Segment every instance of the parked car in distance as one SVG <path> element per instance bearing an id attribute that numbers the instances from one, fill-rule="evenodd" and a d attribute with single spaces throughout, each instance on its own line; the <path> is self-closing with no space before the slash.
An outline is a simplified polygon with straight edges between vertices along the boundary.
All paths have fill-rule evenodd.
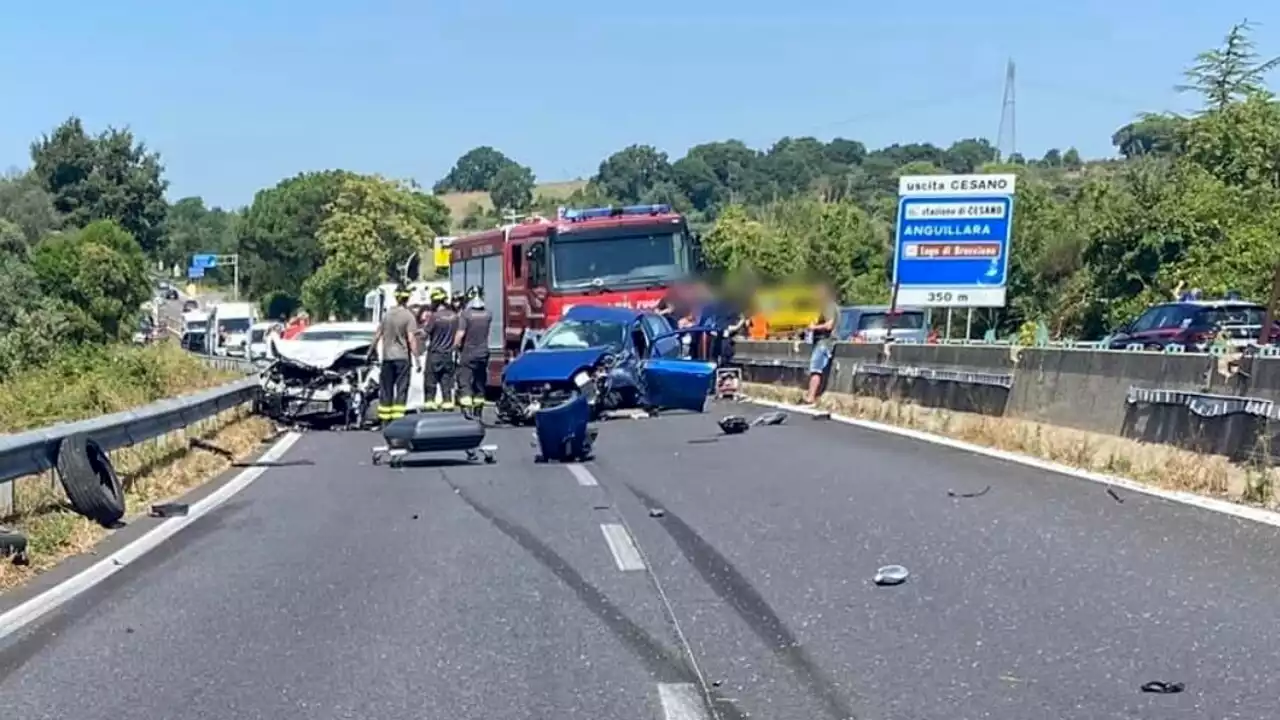
<path id="1" fill-rule="evenodd" d="M 912 307 L 898 307 L 891 316 L 889 306 L 845 306 L 840 308 L 834 335 L 838 341 L 877 343 L 883 342 L 888 338 L 897 341 L 923 343 L 927 341 L 928 331 L 924 309 Z"/>
<path id="2" fill-rule="evenodd" d="M 1233 348 L 1258 344 L 1267 309 L 1259 303 L 1241 300 L 1194 300 L 1162 303 L 1149 307 L 1133 321 L 1122 326 L 1108 339 L 1107 347 L 1111 349 L 1126 349 L 1131 345 L 1137 344 L 1148 350 L 1160 350 L 1170 344 L 1180 344 L 1191 350 L 1205 350 L 1220 332 L 1224 332 Z M 1280 341 L 1280 325 L 1273 322 L 1272 338 Z"/>

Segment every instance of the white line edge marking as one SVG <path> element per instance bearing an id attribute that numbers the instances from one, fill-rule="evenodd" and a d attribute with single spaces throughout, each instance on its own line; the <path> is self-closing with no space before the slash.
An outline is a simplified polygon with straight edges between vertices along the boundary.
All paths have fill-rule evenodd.
<path id="1" fill-rule="evenodd" d="M 709 720 L 700 691 L 694 684 L 658 683 L 659 697 L 665 720 Z"/>
<path id="2" fill-rule="evenodd" d="M 260 465 L 243 470 L 231 480 L 200 500 L 190 505 L 186 516 L 169 518 L 107 557 L 59 584 L 0 615 L 0 640 L 4 639 L 97 585 L 138 559 L 196 520 L 212 511 L 252 483 L 270 468 Z M 257 462 L 269 462 L 279 459 L 302 437 L 299 433 L 289 432 L 258 458 Z"/>
<path id="3" fill-rule="evenodd" d="M 577 480 L 579 485 L 585 487 L 593 487 L 598 486 L 598 482 L 591 472 L 584 466 L 579 463 L 571 463 L 566 465 L 568 470 Z"/>
<path id="4" fill-rule="evenodd" d="M 831 419 L 844 424 L 900 436 L 977 454 L 1059 474 L 1151 496 L 1275 527 L 1280 527 L 1280 513 L 1181 491 L 1168 490 L 1147 486 L 1129 479 L 1080 469 L 1024 455 L 952 439 L 947 437 L 856 418 L 830 413 Z M 758 405 L 810 415 L 825 414 L 827 411 L 767 400 L 747 397 L 746 401 Z"/>
<path id="5" fill-rule="evenodd" d="M 616 523 L 607 523 L 600 526 L 608 546 L 620 571 L 633 571 L 644 570 L 646 566 L 630 534 L 623 525 Z"/>

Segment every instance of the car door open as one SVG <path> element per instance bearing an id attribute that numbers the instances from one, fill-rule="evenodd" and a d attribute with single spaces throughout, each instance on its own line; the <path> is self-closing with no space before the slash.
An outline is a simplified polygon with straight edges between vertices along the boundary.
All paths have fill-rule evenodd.
<path id="1" fill-rule="evenodd" d="M 680 358 L 683 337 L 704 334 L 711 329 L 700 327 L 692 327 L 662 334 L 650 340 L 648 355 L 640 361 L 639 366 L 644 394 L 644 405 L 656 409 L 679 409 L 699 412 L 703 411 L 714 380 L 715 364 L 710 362 Z"/>

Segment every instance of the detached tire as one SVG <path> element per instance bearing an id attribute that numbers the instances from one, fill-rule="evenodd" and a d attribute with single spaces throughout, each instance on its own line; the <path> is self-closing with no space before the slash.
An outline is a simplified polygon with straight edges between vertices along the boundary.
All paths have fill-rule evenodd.
<path id="1" fill-rule="evenodd" d="M 109 457 L 99 444 L 87 436 L 77 435 L 65 439 L 60 443 L 57 459 L 57 469 L 59 477 L 73 509 L 78 513 L 106 527 L 111 527 L 125 515 L 125 504 L 123 487 L 112 465 Z"/>
<path id="2" fill-rule="evenodd" d="M 7 558 L 11 557 L 15 559 L 21 558 L 25 555 L 27 548 L 27 538 L 23 533 L 2 527 L 0 527 L 0 558 Z"/>

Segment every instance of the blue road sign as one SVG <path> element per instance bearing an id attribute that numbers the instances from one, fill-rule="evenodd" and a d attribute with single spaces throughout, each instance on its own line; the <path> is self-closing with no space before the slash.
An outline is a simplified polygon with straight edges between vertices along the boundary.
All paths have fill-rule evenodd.
<path id="1" fill-rule="evenodd" d="M 212 254 L 198 254 L 192 256 L 191 267 L 205 269 L 217 267 L 217 256 Z"/>
<path id="2" fill-rule="evenodd" d="M 1005 307 L 1015 181 L 1015 175 L 954 175 L 901 177 L 895 249 L 894 276 L 898 305 L 932 307 Z"/>
<path id="3" fill-rule="evenodd" d="M 199 267 L 192 265 L 194 266 L 189 267 L 187 273 L 189 279 L 196 279 L 203 278 L 205 274 L 205 267 Z"/>

